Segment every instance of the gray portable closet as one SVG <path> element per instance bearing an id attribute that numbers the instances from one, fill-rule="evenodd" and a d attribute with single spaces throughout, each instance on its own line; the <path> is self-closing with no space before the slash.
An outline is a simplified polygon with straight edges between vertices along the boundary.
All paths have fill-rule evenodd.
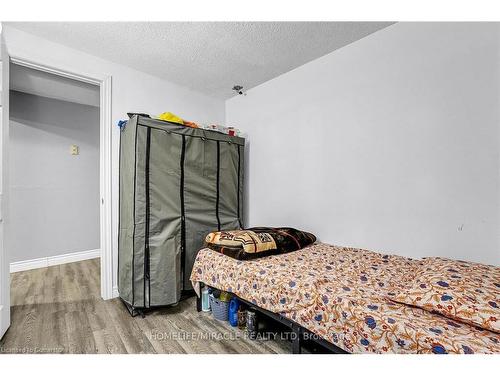
<path id="1" fill-rule="evenodd" d="M 120 167 L 118 281 L 119 294 L 132 313 L 152 307 L 174 304 L 180 300 L 182 292 L 192 290 L 189 279 L 197 252 L 203 247 L 204 238 L 210 231 L 242 228 L 244 139 L 206 130 L 189 128 L 181 125 L 151 118 L 146 115 L 129 114 L 130 118 L 121 134 L 120 153 Z"/>

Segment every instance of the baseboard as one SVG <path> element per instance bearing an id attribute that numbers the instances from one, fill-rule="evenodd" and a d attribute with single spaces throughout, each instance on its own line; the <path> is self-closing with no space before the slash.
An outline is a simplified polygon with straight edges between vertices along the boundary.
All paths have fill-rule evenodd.
<path id="1" fill-rule="evenodd" d="M 96 250 L 91 250 L 71 253 L 59 255 L 54 256 L 23 261 L 14 262 L 10 263 L 10 273 L 29 270 L 63 264 L 85 260 L 99 258 L 101 253 L 100 249 L 94 249 Z"/>
<path id="2" fill-rule="evenodd" d="M 114 286 L 113 289 L 112 298 L 116 298 L 119 297 L 118 287 L 116 286 Z"/>

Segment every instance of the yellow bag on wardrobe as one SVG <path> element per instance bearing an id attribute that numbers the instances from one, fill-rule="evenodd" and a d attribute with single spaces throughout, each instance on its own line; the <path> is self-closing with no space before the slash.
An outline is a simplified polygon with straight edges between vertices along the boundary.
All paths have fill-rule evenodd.
<path id="1" fill-rule="evenodd" d="M 183 125 L 184 123 L 183 119 L 174 114 L 170 112 L 164 112 L 157 117 L 158 119 L 171 122 L 176 123 Z"/>

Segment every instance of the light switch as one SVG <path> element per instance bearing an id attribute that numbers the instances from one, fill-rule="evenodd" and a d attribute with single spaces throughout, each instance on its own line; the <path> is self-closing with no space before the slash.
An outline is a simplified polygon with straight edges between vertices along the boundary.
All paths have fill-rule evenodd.
<path id="1" fill-rule="evenodd" d="M 71 145 L 71 155 L 79 155 L 79 147 L 76 145 Z"/>

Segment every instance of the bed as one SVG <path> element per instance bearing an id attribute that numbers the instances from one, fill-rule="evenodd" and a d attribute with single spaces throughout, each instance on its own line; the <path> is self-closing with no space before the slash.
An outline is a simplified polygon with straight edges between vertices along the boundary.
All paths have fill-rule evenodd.
<path id="1" fill-rule="evenodd" d="M 391 301 L 387 295 L 409 284 L 423 261 L 398 256 L 381 254 L 367 250 L 335 246 L 319 243 L 297 251 L 286 254 L 266 257 L 249 261 L 239 261 L 209 249 L 202 249 L 198 254 L 192 271 L 191 280 L 197 293 L 203 284 L 232 293 L 263 311 L 315 334 L 341 352 L 354 353 L 467 353 L 500 353 L 500 334 L 452 319 L 422 309 Z"/>

